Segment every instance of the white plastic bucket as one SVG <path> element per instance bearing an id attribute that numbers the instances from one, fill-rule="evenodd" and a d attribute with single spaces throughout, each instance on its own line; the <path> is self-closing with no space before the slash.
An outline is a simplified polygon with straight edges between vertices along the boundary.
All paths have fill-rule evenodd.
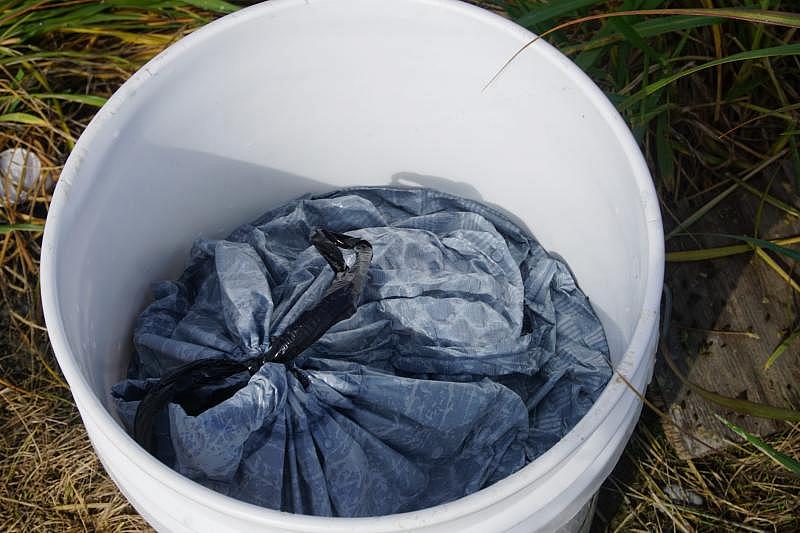
<path id="1" fill-rule="evenodd" d="M 547 248 L 565 257 L 604 322 L 617 370 L 642 392 L 651 377 L 663 270 L 662 228 L 657 201 L 646 165 L 628 129 L 601 91 L 572 63 L 542 40 L 517 58 L 489 88 L 481 90 L 504 62 L 532 37 L 528 31 L 483 10 L 451 0 L 276 0 L 232 14 L 178 42 L 145 66 L 112 97 L 80 138 L 61 175 L 47 221 L 42 258 L 42 288 L 45 315 L 52 343 L 93 444 L 106 469 L 138 511 L 158 529 L 176 531 L 286 531 L 333 532 L 553 530 L 565 526 L 574 531 L 588 503 L 618 459 L 640 413 L 640 400 L 617 375 L 588 414 L 558 445 L 519 472 L 490 487 L 455 502 L 411 513 L 364 519 L 330 519 L 282 513 L 233 500 L 182 477 L 146 453 L 122 429 L 110 404 L 109 387 L 123 377 L 130 354 L 133 321 L 148 299 L 151 281 L 178 276 L 196 236 L 216 237 L 297 195 L 353 185 L 401 183 L 426 185 L 500 206 L 520 219 Z"/>

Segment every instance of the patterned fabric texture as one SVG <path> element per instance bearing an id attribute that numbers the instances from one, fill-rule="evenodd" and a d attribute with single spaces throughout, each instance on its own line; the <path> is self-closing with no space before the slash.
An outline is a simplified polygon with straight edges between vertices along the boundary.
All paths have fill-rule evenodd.
<path id="1" fill-rule="evenodd" d="M 374 516 L 415 510 L 451 501 L 487 486 L 519 470 L 562 438 L 587 412 L 612 375 L 603 327 L 564 263 L 550 256 L 534 239 L 498 211 L 476 202 L 428 189 L 352 188 L 297 199 L 234 231 L 227 239 L 196 241 L 187 270 L 177 281 L 162 281 L 153 285 L 154 300 L 141 314 L 135 327 L 135 352 L 127 379 L 112 388 L 120 416 L 130 432 L 138 402 L 155 379 L 182 363 L 209 357 L 246 358 L 262 352 L 302 311 L 316 303 L 333 278 L 332 269 L 308 241 L 317 226 L 370 241 L 375 252 L 359 308 L 353 316 L 337 324 L 293 362 L 309 378 L 305 387 L 285 365 L 267 363 L 254 376 L 240 375 L 208 388 L 208 394 L 239 379 L 243 387 L 227 400 L 196 416 L 188 416 L 181 406 L 171 403 L 156 422 L 157 457 L 177 471 L 208 487 L 241 500 L 289 512 L 326 516 Z"/>

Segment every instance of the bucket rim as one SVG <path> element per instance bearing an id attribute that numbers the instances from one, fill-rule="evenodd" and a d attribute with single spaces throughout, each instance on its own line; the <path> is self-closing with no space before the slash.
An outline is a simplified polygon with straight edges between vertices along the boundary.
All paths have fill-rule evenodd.
<path id="1" fill-rule="evenodd" d="M 177 473 L 141 448 L 116 421 L 93 391 L 78 366 L 65 332 L 55 280 L 62 227 L 58 222 L 69 201 L 69 192 L 73 182 L 79 179 L 81 166 L 104 123 L 145 83 L 167 65 L 177 60 L 190 48 L 251 19 L 306 5 L 308 0 L 273 0 L 236 11 L 201 28 L 167 48 L 139 70 L 121 86 L 95 116 L 77 142 L 64 167 L 54 193 L 44 232 L 41 260 L 41 292 L 45 321 L 57 360 L 81 409 L 81 415 L 90 419 L 97 430 L 143 474 L 199 505 L 264 526 L 328 532 L 350 531 L 368 526 L 370 531 L 389 531 L 441 524 L 489 508 L 559 469 L 603 423 L 615 408 L 640 399 L 620 377 L 613 377 L 589 411 L 566 436 L 541 456 L 517 472 L 484 489 L 454 501 L 412 512 L 364 518 L 333 518 L 294 514 L 249 504 L 213 491 Z M 543 39 L 528 50 L 537 53 L 563 71 L 580 91 L 587 96 L 610 127 L 628 159 L 639 194 L 645 221 L 648 241 L 645 294 L 632 338 L 615 370 L 643 391 L 649 377 L 642 377 L 641 365 L 650 366 L 650 344 L 653 331 L 657 328 L 664 270 L 664 244 L 660 210 L 651 176 L 640 150 L 626 124 L 602 91 L 573 63 Z M 431 5 L 477 19 L 518 39 L 521 46 L 535 37 L 529 30 L 486 10 L 457 0 L 403 0 L 409 2 Z M 561 493 L 550 496 L 554 502 Z"/>

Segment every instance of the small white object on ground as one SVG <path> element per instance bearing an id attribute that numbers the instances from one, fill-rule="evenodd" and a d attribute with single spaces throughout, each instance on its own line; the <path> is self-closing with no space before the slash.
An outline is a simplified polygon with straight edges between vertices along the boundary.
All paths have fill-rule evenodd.
<path id="1" fill-rule="evenodd" d="M 663 490 L 666 496 L 673 502 L 679 504 L 695 506 L 702 506 L 704 503 L 704 499 L 695 492 L 687 490 L 680 486 L 675 484 L 667 484 Z"/>
<path id="2" fill-rule="evenodd" d="M 34 192 L 41 174 L 41 161 L 37 155 L 31 151 L 24 148 L 11 148 L 0 152 L 0 197 L 5 197 L 10 204 L 15 204 L 26 201 L 29 193 Z M 50 185 L 49 178 L 46 186 Z"/>

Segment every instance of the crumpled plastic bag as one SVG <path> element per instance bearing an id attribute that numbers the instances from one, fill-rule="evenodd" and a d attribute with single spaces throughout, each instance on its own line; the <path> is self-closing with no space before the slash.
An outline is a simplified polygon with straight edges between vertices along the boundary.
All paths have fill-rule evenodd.
<path id="1" fill-rule="evenodd" d="M 242 361 L 267 351 L 273 339 L 320 299 L 334 278 L 334 272 L 309 239 L 318 227 L 369 241 L 374 253 L 356 314 L 337 323 L 290 364 L 266 363 L 252 375 L 236 374 L 198 391 L 211 397 L 225 390 L 237 391 L 203 412 L 190 414 L 173 402 L 155 420 L 155 455 L 172 468 L 208 487 L 241 500 L 289 512 L 326 516 L 375 516 L 415 510 L 461 498 L 516 472 L 561 439 L 586 413 L 611 377 L 608 348 L 601 324 L 564 263 L 548 255 L 534 239 L 498 211 L 477 202 L 428 189 L 354 188 L 297 199 L 234 231 L 227 239 L 196 241 L 187 270 L 178 280 L 154 283 L 154 301 L 141 313 L 134 331 L 135 352 L 127 379 L 112 388 L 121 418 L 131 432 L 139 403 L 164 375 L 189 362 L 222 357 Z"/>

